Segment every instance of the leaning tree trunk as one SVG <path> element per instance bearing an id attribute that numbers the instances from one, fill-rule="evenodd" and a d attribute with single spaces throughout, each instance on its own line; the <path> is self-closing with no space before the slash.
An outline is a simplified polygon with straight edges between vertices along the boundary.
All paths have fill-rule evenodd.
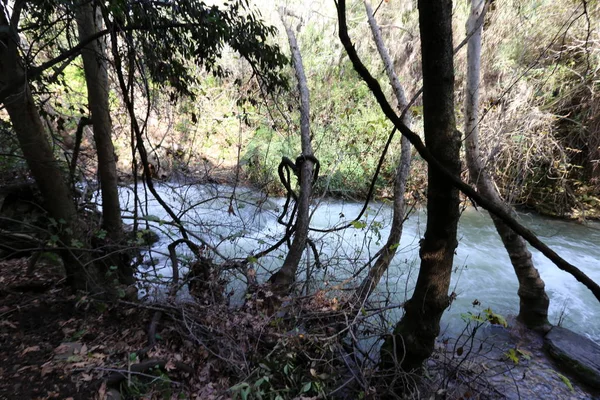
<path id="1" fill-rule="evenodd" d="M 10 26 L 6 18 L 5 7 L 0 5 L 0 27 L 6 27 L 8 34 L 0 38 L 0 82 L 24 82 L 8 95 L 4 103 L 24 156 L 44 200 L 44 206 L 50 217 L 57 221 L 57 234 L 64 246 L 70 246 L 72 238 L 78 238 L 79 226 L 77 219 L 77 213 L 67 181 L 55 157 L 42 121 L 33 99 L 28 82 L 25 78 L 25 70 L 18 52 L 18 45 L 19 39 L 16 26 Z M 84 268 L 80 260 L 75 256 L 73 252 L 67 249 L 61 251 L 67 275 L 67 282 L 72 288 L 83 289 L 100 290 L 100 279 L 93 268 Z M 12 20 L 19 20 L 16 16 Z"/>
<path id="2" fill-rule="evenodd" d="M 401 144 L 401 153 L 395 176 L 394 191 L 393 216 L 389 236 L 375 263 L 357 290 L 354 302 L 359 305 L 366 300 L 376 287 L 394 257 L 401 238 L 405 211 L 405 202 L 404 197 L 411 160 L 411 150 L 410 143 L 406 137 L 402 135 Z M 393 63 L 381 36 L 380 29 L 373 15 L 372 7 L 366 0 L 364 3 L 371 31 L 380 56 L 384 64 L 387 75 L 398 103 L 399 110 L 403 111 L 408 104 L 404 91 L 393 68 Z M 410 126 L 410 120 L 409 113 L 404 113 L 402 121 L 406 126 Z"/>
<path id="3" fill-rule="evenodd" d="M 88 44 L 82 51 L 82 55 L 88 95 L 88 102 L 92 117 L 93 131 L 97 154 L 99 179 L 102 198 L 102 228 L 106 230 L 110 239 L 116 242 L 121 236 L 123 232 L 117 182 L 118 183 L 115 154 L 111 135 L 112 129 L 109 102 L 109 87 L 105 45 L 102 38 Z M 80 41 L 84 40 L 98 32 L 101 28 L 102 20 L 92 1 L 76 6 L 76 16 Z"/>
<path id="4" fill-rule="evenodd" d="M 433 351 L 435 340 L 439 333 L 441 316 L 450 303 L 448 292 L 450 282 L 454 252 L 457 246 L 457 226 L 459 218 L 459 192 L 440 170 L 428 165 L 427 222 L 425 235 L 420 248 L 421 265 L 414 293 L 405 305 L 405 314 L 383 346 L 381 352 L 382 366 L 388 368 L 398 364 L 405 371 L 417 370 Z M 432 155 L 451 173 L 457 177 L 460 173 L 460 135 L 455 126 L 453 85 L 454 80 L 452 29 L 452 0 L 418 0 L 422 52 L 424 128 L 426 146 Z"/>
<path id="5" fill-rule="evenodd" d="M 292 54 L 292 59 L 297 79 L 301 102 L 300 106 L 301 116 L 300 127 L 302 154 L 299 158 L 302 162 L 297 166 L 299 170 L 298 177 L 300 186 L 297 203 L 297 215 L 295 224 L 294 237 L 281 269 L 270 277 L 269 282 L 276 288 L 283 292 L 288 290 L 295 281 L 295 277 L 298 266 L 307 243 L 310 218 L 309 210 L 313 181 L 314 158 L 310 135 L 310 121 L 309 92 L 301 56 L 294 33 L 284 19 L 284 12 L 280 13 L 285 26 Z"/>
<path id="6" fill-rule="evenodd" d="M 480 194 L 515 216 L 514 210 L 503 202 L 490 177 L 482 164 L 479 148 L 478 137 L 479 99 L 479 88 L 482 24 L 480 22 L 484 12 L 484 0 L 471 0 L 472 11 L 467 23 L 467 32 L 472 35 L 468 41 L 467 62 L 468 67 L 465 100 L 465 133 L 466 159 L 471 183 L 475 185 Z M 508 253 L 519 282 L 520 309 L 518 319 L 531 328 L 545 331 L 549 328 L 548 315 L 549 299 L 545 291 L 545 285 L 533 263 L 532 256 L 527 247 L 525 240 L 511 229 L 499 218 L 491 214 L 495 226 Z"/>

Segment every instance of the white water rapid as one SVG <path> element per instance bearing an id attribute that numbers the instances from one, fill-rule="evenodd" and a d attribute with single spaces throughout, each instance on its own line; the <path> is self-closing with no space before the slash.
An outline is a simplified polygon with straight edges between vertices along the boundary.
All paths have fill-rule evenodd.
<path id="1" fill-rule="evenodd" d="M 284 203 L 283 199 L 268 199 L 257 192 L 237 187 L 234 201 L 231 200 L 233 187 L 204 185 L 186 186 L 158 185 L 160 194 L 181 218 L 187 228 L 217 249 L 225 257 L 245 258 L 279 239 L 285 230 L 276 220 Z M 468 311 L 474 311 L 472 303 L 476 300 L 500 315 L 516 314 L 518 310 L 517 280 L 506 252 L 486 212 L 468 208 L 462 214 L 459 227 L 459 244 L 456 254 L 451 288 L 458 296 L 443 317 L 444 328 L 452 332 L 464 326 L 459 316 Z M 329 233 L 312 232 L 311 236 L 320 252 L 321 261 L 326 267 L 312 276 L 321 281 L 338 282 L 350 276 L 375 254 L 387 238 L 392 213 L 389 205 L 374 202 L 369 208 L 364 227 L 357 225 L 341 232 Z M 590 291 L 568 274 L 560 270 L 537 251 L 532 250 L 535 264 L 546 284 L 546 289 L 551 300 L 550 323 L 557 324 L 560 318 L 562 325 L 600 342 L 600 304 Z M 520 213 L 520 221 L 536 232 L 542 240 L 559 254 L 598 282 L 600 278 L 600 224 L 592 223 L 586 225 Z M 406 221 L 398 253 L 388 273 L 379 285 L 380 293 L 392 293 L 392 300 L 399 303 L 409 296 L 418 272 L 418 247 L 425 228 L 426 214 L 422 211 L 414 211 Z M 157 263 L 155 270 L 166 279 L 171 275 L 166 246 L 178 236 L 177 228 L 160 222 L 171 220 L 149 193 L 147 202 L 140 186 L 141 200 L 140 213 L 149 215 L 148 222 L 160 234 L 160 241 L 154 245 L 152 253 Z M 310 227 L 325 229 L 354 219 L 363 204 L 326 199 L 321 202 L 316 201 Z M 285 246 L 258 262 L 256 267 L 260 277 L 268 276 L 268 272 L 280 265 Z M 124 216 L 130 216 L 133 209 L 132 188 L 121 190 L 123 208 L 128 209 Z M 155 269 L 147 268 L 145 276 Z M 184 245 L 177 249 L 185 253 Z M 238 296 L 242 292 L 238 284 Z"/>

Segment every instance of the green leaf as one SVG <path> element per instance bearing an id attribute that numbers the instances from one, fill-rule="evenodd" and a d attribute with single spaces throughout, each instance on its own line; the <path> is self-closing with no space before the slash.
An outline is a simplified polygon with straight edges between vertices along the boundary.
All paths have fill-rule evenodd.
<path id="1" fill-rule="evenodd" d="M 305 393 L 311 390 L 312 382 L 306 382 L 302 387 L 301 393 Z"/>
<path id="2" fill-rule="evenodd" d="M 233 394 L 233 398 L 234 400 L 238 398 L 239 395 L 242 399 L 247 399 L 250 389 L 250 385 L 246 382 L 241 382 L 231 387 L 230 390 Z"/>
<path id="3" fill-rule="evenodd" d="M 257 388 L 258 388 L 264 383 L 269 381 L 269 377 L 267 376 L 263 376 L 263 377 L 259 379 L 254 383 L 254 387 Z"/>
<path id="4" fill-rule="evenodd" d="M 247 400 L 251 390 L 251 389 L 249 386 L 241 390 L 241 396 L 242 400 Z"/>
<path id="5" fill-rule="evenodd" d="M 355 229 L 363 229 L 367 226 L 366 222 L 362 221 L 352 221 L 351 224 Z"/>
<path id="6" fill-rule="evenodd" d="M 570 380 L 565 376 L 557 372 L 556 372 L 558 376 L 563 382 L 570 390 L 572 392 L 574 392 L 575 391 L 573 386 Z"/>
<path id="7" fill-rule="evenodd" d="M 509 351 L 504 354 L 515 364 L 518 364 L 519 362 L 519 358 L 517 352 L 514 350 L 516 349 L 509 349 Z"/>
<path id="8" fill-rule="evenodd" d="M 504 327 L 508 326 L 506 319 L 502 316 L 493 312 L 489 307 L 488 309 L 484 310 L 487 316 L 488 321 L 492 324 L 495 325 L 500 325 Z"/>

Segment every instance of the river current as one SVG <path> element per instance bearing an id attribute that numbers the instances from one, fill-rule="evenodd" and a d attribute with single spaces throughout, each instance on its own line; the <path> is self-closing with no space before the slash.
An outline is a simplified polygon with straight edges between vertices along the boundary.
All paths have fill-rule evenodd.
<path id="1" fill-rule="evenodd" d="M 161 185 L 157 187 L 160 194 L 180 217 L 186 228 L 206 242 L 224 257 L 243 258 L 269 246 L 282 236 L 285 229 L 277 220 L 285 199 L 267 198 L 255 191 L 218 185 Z M 489 216 L 485 211 L 469 207 L 463 211 L 459 224 L 459 243 L 454 262 L 455 267 L 450 290 L 456 292 L 456 299 L 443 316 L 443 329 L 457 333 L 465 323 L 459 317 L 470 311 L 475 312 L 474 301 L 502 315 L 513 315 L 518 312 L 519 300 L 517 294 L 518 283 L 509 259 Z M 313 231 L 310 235 L 318 250 L 323 268 L 312 271 L 312 276 L 319 284 L 344 282 L 349 286 L 360 281 L 346 281 L 371 259 L 387 239 L 392 208 L 386 203 L 372 203 L 359 224 L 335 233 Z M 560 270 L 536 250 L 532 250 L 534 262 L 544 280 L 550 300 L 550 323 L 563 325 L 600 343 L 600 304 L 590 291 L 568 274 Z M 546 244 L 597 282 L 600 282 L 600 223 L 583 224 L 541 217 L 533 214 L 519 213 L 520 221 L 535 232 Z M 426 214 L 423 210 L 412 210 L 405 223 L 400 247 L 388 272 L 382 279 L 375 296 L 399 303 L 410 297 L 418 271 L 418 247 L 425 230 Z M 171 220 L 154 198 L 140 187 L 139 213 L 147 216 L 146 221 L 160 236 L 151 253 L 156 267 L 142 269 L 141 274 L 146 277 L 153 275 L 167 281 L 171 274 L 166 246 L 178 236 L 178 230 L 166 222 Z M 354 219 L 362 207 L 362 203 L 327 199 L 315 199 L 311 227 L 317 229 L 332 228 Z M 281 264 L 285 251 L 284 247 L 257 262 L 255 266 L 259 277 L 264 278 Z M 131 187 L 121 190 L 122 206 L 126 209 L 125 216 L 130 216 L 134 204 Z M 243 284 L 234 285 L 238 296 L 243 295 Z M 314 256 L 308 252 L 308 262 L 314 261 Z M 184 245 L 178 248 L 185 255 Z"/>

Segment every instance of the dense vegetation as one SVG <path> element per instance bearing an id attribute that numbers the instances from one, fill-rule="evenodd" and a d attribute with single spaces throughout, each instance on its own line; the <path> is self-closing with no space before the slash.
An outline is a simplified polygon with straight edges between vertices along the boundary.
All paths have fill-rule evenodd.
<path id="1" fill-rule="evenodd" d="M 526 207 L 548 215 L 582 220 L 600 218 L 600 7 L 594 2 L 506 0 L 461 2 L 441 1 L 383 1 L 374 7 L 377 27 L 368 24 L 363 2 L 314 2 L 277 9 L 269 2 L 235 1 L 212 6 L 199 2 L 72 2 L 23 0 L 0 5 L 0 284 L 0 315 L 14 314 L 29 293 L 37 293 L 30 315 L 49 313 L 23 340 L 4 333 L 0 355 L 17 346 L 22 355 L 50 350 L 56 355 L 40 369 L 53 380 L 39 390 L 71 395 L 73 389 L 59 378 L 61 368 L 77 378 L 80 398 L 120 391 L 127 398 L 153 397 L 273 399 L 418 397 L 420 392 L 453 398 L 477 391 L 492 394 L 497 388 L 482 378 L 467 379 L 476 333 L 484 324 L 507 325 L 506 319 L 489 309 L 465 317 L 466 330 L 447 353 L 436 348 L 440 317 L 456 295 L 448 293 L 461 209 L 471 203 L 489 211 L 518 276 L 520 305 L 517 323 L 544 335 L 549 329 L 547 294 L 526 245 L 534 247 L 600 297 L 600 287 L 577 268 L 552 251 L 516 219 L 513 207 Z M 413 207 L 426 207 L 429 221 L 420 244 L 420 272 L 402 305 L 371 296 L 396 254 L 405 215 Z M 340 217 L 340 225 L 319 230 L 310 224 L 316 198 L 383 200 L 394 207 L 388 241 L 365 215 Z M 276 211 L 282 230 L 256 240 L 245 227 L 189 219 L 188 212 L 210 200 L 234 217 L 245 207 L 259 214 L 265 204 Z M 323 244 L 345 229 L 354 229 L 380 248 L 367 258 L 322 259 Z M 146 279 L 155 263 L 147 249 L 156 240 L 166 241 L 172 276 Z M 210 199 L 187 199 L 189 184 L 226 184 Z M 481 35 L 480 75 L 466 73 L 473 64 L 473 43 Z M 219 245 L 244 239 L 253 244 L 227 255 Z M 160 219 L 148 211 L 147 196 L 156 199 L 168 217 Z M 123 188 L 130 188 L 137 206 L 123 213 Z M 179 201 L 164 195 L 159 183 L 176 185 Z M 515 365 L 529 353 L 504 348 Z M 568 378 L 558 373 L 554 379 L 575 392 Z M 195 301 L 180 301 L 184 285 Z M 285 197 L 285 202 L 269 204 L 268 196 Z M 246 186 L 262 194 L 260 199 L 247 194 Z M 40 323 L 54 332 L 45 340 Z M 412 167 L 401 155 L 409 150 Z M 112 343 L 122 333 L 127 343 Z"/>

